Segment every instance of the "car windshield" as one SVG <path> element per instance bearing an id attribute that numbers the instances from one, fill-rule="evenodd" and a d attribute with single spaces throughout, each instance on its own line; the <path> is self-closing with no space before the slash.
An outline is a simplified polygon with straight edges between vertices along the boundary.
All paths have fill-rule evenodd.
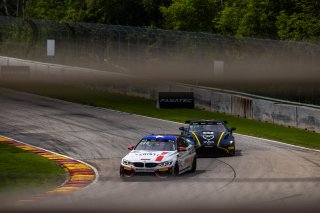
<path id="1" fill-rule="evenodd" d="M 216 124 L 208 125 L 210 124 L 203 125 L 195 124 L 191 124 L 189 127 L 189 131 L 192 132 L 207 131 L 211 131 L 222 132 L 226 131 L 226 129 L 224 125 L 220 124 Z"/>
<path id="2" fill-rule="evenodd" d="M 136 146 L 135 150 L 140 150 L 157 151 L 174 151 L 175 149 L 175 145 L 174 141 L 157 141 L 141 140 L 139 144 Z"/>

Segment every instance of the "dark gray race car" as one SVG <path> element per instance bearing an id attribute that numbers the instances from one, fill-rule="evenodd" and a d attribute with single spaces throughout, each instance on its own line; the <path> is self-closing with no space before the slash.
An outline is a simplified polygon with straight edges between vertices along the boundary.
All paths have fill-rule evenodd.
<path id="1" fill-rule="evenodd" d="M 187 138 L 187 141 L 195 146 L 197 154 L 209 154 L 213 153 L 217 150 L 221 150 L 226 153 L 231 155 L 235 155 L 235 142 L 234 137 L 232 133 L 237 128 L 227 128 L 227 121 L 209 120 L 195 120 L 193 121 L 185 121 L 190 125 L 187 127 L 180 127 L 181 133 L 183 135 Z"/>

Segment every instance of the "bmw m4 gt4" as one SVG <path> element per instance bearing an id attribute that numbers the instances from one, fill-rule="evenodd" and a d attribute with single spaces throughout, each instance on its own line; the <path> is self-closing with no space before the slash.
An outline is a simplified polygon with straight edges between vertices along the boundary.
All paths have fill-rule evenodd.
<path id="1" fill-rule="evenodd" d="M 142 138 L 139 143 L 135 146 L 129 146 L 128 149 L 131 150 L 121 161 L 120 170 L 120 176 L 125 177 L 129 177 L 134 175 L 138 173 L 152 173 L 160 177 L 166 177 L 170 175 L 178 175 L 188 171 L 195 172 L 197 165 L 197 159 L 195 150 L 193 145 L 192 145 L 185 140 L 185 138 L 180 135 L 163 135 L 149 135 Z"/>

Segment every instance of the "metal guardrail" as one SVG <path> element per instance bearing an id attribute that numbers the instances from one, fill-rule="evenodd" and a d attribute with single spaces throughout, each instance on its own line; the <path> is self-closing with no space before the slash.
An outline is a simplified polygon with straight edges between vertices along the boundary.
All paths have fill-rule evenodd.
<path id="1" fill-rule="evenodd" d="M 279 99 L 273 98 L 257 95 L 247 93 L 224 89 L 209 87 L 193 85 L 180 83 L 175 83 L 178 85 L 179 85 L 196 88 L 209 90 L 211 91 L 218 92 L 226 94 L 241 96 L 248 98 L 270 101 L 279 104 L 283 104 L 295 106 L 302 106 L 316 109 L 320 109 L 320 107 L 319 105 L 307 104 L 298 102 L 290 101 Z"/>

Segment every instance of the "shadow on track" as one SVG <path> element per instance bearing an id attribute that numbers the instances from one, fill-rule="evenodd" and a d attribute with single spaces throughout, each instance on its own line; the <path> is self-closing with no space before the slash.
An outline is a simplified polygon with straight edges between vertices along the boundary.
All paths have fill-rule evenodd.
<path id="1" fill-rule="evenodd" d="M 200 158 L 219 158 L 232 157 L 236 157 L 243 156 L 242 154 L 242 150 L 236 150 L 234 156 L 221 151 L 217 151 L 208 153 L 197 153 L 197 157 Z"/>

